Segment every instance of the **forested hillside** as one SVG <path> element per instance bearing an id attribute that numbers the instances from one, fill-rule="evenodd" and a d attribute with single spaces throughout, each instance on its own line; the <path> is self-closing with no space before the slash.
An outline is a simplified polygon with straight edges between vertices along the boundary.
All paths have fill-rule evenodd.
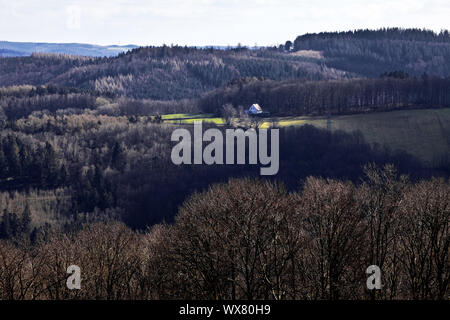
<path id="1" fill-rule="evenodd" d="M 203 93 L 223 85 L 234 79 L 248 76 L 278 80 L 295 78 L 316 79 L 333 79 L 347 77 L 345 72 L 329 68 L 308 58 L 287 55 L 272 49 L 265 49 L 253 51 L 245 48 L 239 48 L 227 50 L 189 48 L 185 47 L 163 47 L 139 48 L 113 58 L 92 58 L 73 56 L 45 54 L 35 54 L 30 57 L 0 59 L 0 86 L 19 85 L 23 84 L 40 85 L 48 84 L 94 90 L 103 94 L 160 100 L 168 100 L 199 97 Z"/>
<path id="2" fill-rule="evenodd" d="M 394 70 L 403 70 L 418 76 L 424 73 L 441 76 L 450 76 L 450 66 L 448 62 L 450 58 L 450 36 L 447 30 L 443 31 L 438 34 L 428 30 L 390 28 L 392 29 L 368 30 L 360 30 L 344 32 L 327 32 L 315 34 L 308 34 L 297 37 L 293 43 L 294 51 L 307 50 L 320 51 L 323 55 L 327 66 L 366 76 L 377 76 L 382 73 Z"/>
<path id="3" fill-rule="evenodd" d="M 0 58 L 0 86 L 20 85 L 24 84 L 41 85 L 45 84 L 94 90 L 104 94 L 159 100 L 169 100 L 187 98 L 197 98 L 207 91 L 223 86 L 234 79 L 253 77 L 275 80 L 301 79 L 312 80 L 338 79 L 358 77 L 377 77 L 383 73 L 401 69 L 414 76 L 425 74 L 444 77 L 450 75 L 450 67 L 444 62 L 450 60 L 450 42 L 448 32 L 437 34 L 426 30 L 402 29 L 385 29 L 376 31 L 364 30 L 350 32 L 310 34 L 300 36 L 294 41 L 292 53 L 290 45 L 253 50 L 243 47 L 231 48 L 223 50 L 210 48 L 194 48 L 171 46 L 138 48 L 111 58 L 91 58 L 76 56 L 44 53 L 34 54 L 30 57 Z"/>
<path id="4" fill-rule="evenodd" d="M 63 235 L 48 233 L 46 239 L 40 238 L 32 250 L 0 240 L 0 299 L 177 299 L 222 300 L 249 299 L 285 300 L 418 299 L 448 299 L 449 270 L 448 257 L 450 186 L 445 180 L 435 179 L 412 183 L 404 176 L 399 176 L 390 165 L 381 169 L 368 165 L 361 185 L 332 179 L 308 178 L 303 186 L 288 194 L 282 185 L 263 180 L 247 179 L 232 179 L 226 183 L 216 184 L 199 194 L 194 194 L 181 206 L 175 223 L 157 225 L 145 232 L 137 233 L 119 223 L 98 223 L 85 225 L 81 230 Z M 67 290 L 65 274 L 66 263 L 75 263 L 83 267 L 82 290 Z M 369 291 L 366 286 L 367 277 L 364 271 L 372 263 L 383 269 L 383 290 Z"/>
<path id="5" fill-rule="evenodd" d="M 450 60 L 450 38 L 447 31 L 437 34 L 430 31 L 410 29 L 383 29 L 378 31 L 364 30 L 350 32 L 309 34 L 298 37 L 293 44 L 293 51 L 289 42 L 285 46 L 260 48 L 253 51 L 245 47 L 229 48 L 224 50 L 209 48 L 199 48 L 172 46 L 138 48 L 115 57 L 99 58 L 43 53 L 34 54 L 28 57 L 0 58 L 0 86 L 23 85 L 51 85 L 63 87 L 74 87 L 98 92 L 105 95 L 123 96 L 140 99 L 165 100 L 173 100 L 187 98 L 197 98 L 209 91 L 223 86 L 233 80 L 248 77 L 279 81 L 296 79 L 315 80 L 345 79 L 359 77 L 378 77 L 382 74 L 400 70 L 412 76 L 422 76 L 425 72 L 429 76 L 446 77 L 450 75 L 450 67 L 445 62 Z"/>
<path id="6" fill-rule="evenodd" d="M 245 79 L 231 83 L 225 87 L 208 92 L 199 101 L 199 107 L 206 112 L 219 112 L 224 104 L 231 104 L 237 108 L 243 108 L 257 101 L 268 111 L 273 115 L 316 115 L 361 113 L 393 110 L 403 108 L 437 108 L 450 107 L 450 78 L 444 78 L 425 76 L 417 78 L 399 78 L 392 73 L 380 78 L 374 79 L 357 79 L 318 81 L 295 80 L 279 81 L 252 79 Z"/>
<path id="7" fill-rule="evenodd" d="M 35 227 L 37 232 L 47 223 L 57 229 L 64 228 L 69 221 L 72 227 L 86 221 L 112 218 L 122 220 L 132 227 L 141 229 L 160 221 L 172 221 L 178 207 L 190 193 L 206 188 L 210 183 L 223 181 L 230 177 L 259 176 L 259 165 L 222 166 L 218 165 L 206 166 L 175 166 L 170 159 L 171 142 L 170 135 L 177 126 L 161 123 L 154 116 L 118 115 L 104 114 L 103 105 L 87 104 L 85 109 L 35 110 L 32 114 L 4 117 L 0 137 L 0 192 L 17 192 L 12 199 L 5 194 L 6 200 L 0 204 L 5 211 L 2 215 L 8 220 L 14 213 L 20 220 L 28 203 L 32 218 L 30 233 Z M 293 188 L 308 175 L 318 175 L 355 180 L 361 176 L 363 164 L 370 162 L 379 164 L 394 163 L 403 171 L 417 178 L 429 175 L 430 171 L 422 168 L 419 162 L 406 154 L 367 145 L 360 134 L 331 133 L 308 126 L 296 128 L 283 128 L 280 133 L 280 147 L 283 151 L 280 160 L 280 169 L 276 179 L 285 182 L 288 187 Z M 56 96 L 54 101 L 77 101 L 77 96 L 67 97 L 61 95 L 45 94 L 40 99 Z M 13 227 L 7 227 L 3 235 L 24 235 Z M 45 193 L 41 196 L 33 196 L 40 191 Z M 43 207 L 42 201 L 52 203 Z M 60 202 L 67 203 L 64 207 L 59 206 Z M 20 100 L 25 104 L 28 100 Z"/>
<path id="8" fill-rule="evenodd" d="M 139 48 L 115 57 L 101 58 L 41 53 L 25 57 L 0 58 L 0 299 L 332 299 L 444 299 L 448 296 L 449 270 L 448 264 L 450 197 L 449 181 L 450 167 L 448 130 L 450 103 L 449 36 L 426 31 L 391 29 L 387 30 L 307 35 L 298 38 L 293 45 L 253 49 L 238 47 L 225 50 L 171 46 Z M 259 148 L 279 157 L 277 175 L 260 177 L 261 164 L 173 164 L 173 130 L 182 128 L 195 139 L 194 126 L 181 120 L 187 113 L 191 122 L 206 116 L 220 121 L 203 123 L 203 129 L 215 128 L 219 137 L 231 129 L 255 129 Z M 384 268 L 383 290 L 376 293 L 366 291 L 364 270 L 372 263 Z M 83 290 L 65 290 L 67 263 L 82 266 Z M 261 145 L 262 125 L 279 130 L 279 144 Z M 412 155 L 404 137 L 415 151 L 425 145 L 429 165 Z M 256 117 L 244 112 L 252 103 L 260 103 L 265 112 Z M 215 136 L 215 156 L 228 150 Z M 439 115 L 424 117 L 433 108 L 443 108 Z M 363 127 L 368 138 L 363 132 L 343 129 Z M 414 117 L 404 113 L 420 108 Z M 310 125 L 304 123 L 303 116 L 309 116 Z M 321 121 L 320 129 L 310 124 Z M 382 130 L 382 140 L 374 140 Z M 296 121 L 303 125 L 289 126 Z M 232 154 L 236 161 L 239 151 Z"/>

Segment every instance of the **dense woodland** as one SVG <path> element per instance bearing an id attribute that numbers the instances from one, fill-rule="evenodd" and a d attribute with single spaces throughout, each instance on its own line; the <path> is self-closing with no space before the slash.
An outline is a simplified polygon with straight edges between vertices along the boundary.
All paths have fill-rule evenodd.
<path id="1" fill-rule="evenodd" d="M 180 299 L 448 299 L 449 266 L 450 170 L 449 162 L 427 167 L 409 154 L 366 143 L 361 133 L 333 132 L 306 126 L 280 128 L 280 169 L 276 176 L 259 180 L 260 165 L 174 165 L 170 159 L 172 130 L 181 126 L 191 131 L 193 126 L 163 122 L 161 114 L 204 112 L 225 116 L 224 110 L 240 117 L 243 107 L 258 102 L 274 116 L 326 115 L 385 111 L 409 108 L 450 108 L 450 75 L 444 62 L 439 70 L 435 67 L 437 57 L 447 57 L 448 33 L 437 34 L 419 30 L 389 29 L 385 30 L 307 35 L 283 46 L 253 50 L 243 47 L 222 50 L 169 46 L 141 48 L 111 58 L 94 58 L 40 53 L 28 57 L 0 58 L 0 299 Z M 374 263 L 383 269 L 383 290 L 373 293 L 365 290 L 366 268 Z M 69 291 L 64 287 L 68 263 L 82 266 L 83 290 Z M 321 50 L 321 58 L 301 53 Z M 358 45 L 367 48 L 357 54 Z M 226 130 L 231 123 L 216 128 Z M 376 66 L 376 73 L 367 66 Z M 205 129 L 216 125 L 204 124 Z"/>
<path id="2" fill-rule="evenodd" d="M 249 79 L 233 82 L 223 88 L 215 90 L 204 95 L 199 101 L 199 108 L 204 111 L 218 113 L 224 104 L 232 104 L 235 108 L 240 109 L 257 101 L 268 111 L 273 115 L 279 116 L 345 114 L 384 111 L 409 108 L 437 108 L 450 107 L 450 78 L 432 77 L 425 75 L 419 78 L 409 78 L 407 74 L 400 72 L 393 72 L 376 79 L 333 80 L 323 81 L 316 81 L 294 80 L 280 81 Z"/>
<path id="3" fill-rule="evenodd" d="M 197 98 L 207 91 L 221 87 L 234 79 L 249 77 L 259 77 L 275 80 L 304 79 L 308 80 L 329 79 L 344 79 L 358 77 L 377 77 L 381 74 L 395 70 L 403 70 L 415 77 L 426 73 L 433 76 L 446 77 L 450 76 L 450 70 L 446 63 L 450 58 L 450 42 L 448 32 L 444 31 L 438 34 L 426 30 L 404 29 L 382 29 L 377 31 L 369 30 L 361 30 L 352 32 L 308 34 L 298 37 L 292 44 L 289 40 L 285 46 L 261 48 L 255 50 L 244 47 L 231 48 L 227 50 L 173 46 L 137 48 L 116 57 L 98 58 L 41 53 L 26 57 L 0 58 L 0 86 L 25 85 L 53 85 L 63 87 L 74 87 L 97 91 L 103 94 L 123 96 L 142 99 L 165 100 L 174 100 L 186 98 Z M 311 56 L 311 52 L 319 53 Z"/>
<path id="4" fill-rule="evenodd" d="M 438 34 L 428 30 L 391 28 L 376 30 L 360 30 L 345 32 L 334 32 L 302 35 L 296 38 L 293 44 L 294 51 L 305 50 L 311 50 L 320 51 L 324 55 L 327 66 L 371 77 L 377 76 L 381 73 L 400 69 L 417 76 L 426 73 L 445 77 L 450 75 L 450 67 L 447 62 L 450 58 L 450 35 L 446 29 Z"/>
<path id="5" fill-rule="evenodd" d="M 134 228 L 142 229 L 156 222 L 172 221 L 178 207 L 191 192 L 207 187 L 210 183 L 222 181 L 234 176 L 259 176 L 259 165 L 223 166 L 219 165 L 205 166 L 188 165 L 180 167 L 172 164 L 170 157 L 171 147 L 170 136 L 175 127 L 171 124 L 159 123 L 151 116 L 112 116 L 94 113 L 96 110 L 87 109 L 80 114 L 60 115 L 41 113 L 30 115 L 26 118 L 5 122 L 1 137 L 0 161 L 4 164 L 0 172 L 1 182 L 0 191 L 20 191 L 15 197 L 17 202 L 26 202 L 30 188 L 47 190 L 70 188 L 70 208 L 61 212 L 43 212 L 39 206 L 31 210 L 38 221 L 60 222 L 55 224 L 61 228 L 67 221 L 90 215 L 98 217 L 114 215 Z M 432 174 L 447 174 L 439 169 L 426 169 L 417 161 L 405 153 L 393 152 L 382 147 L 367 145 L 360 134 L 332 133 L 309 126 L 280 129 L 280 170 L 276 178 L 284 182 L 291 188 L 297 187 L 301 180 L 310 175 L 316 175 L 357 180 L 362 173 L 362 166 L 369 161 L 379 164 L 394 163 L 404 172 L 418 178 Z M 56 195 L 53 200 L 57 202 L 64 200 Z M 21 214 L 25 206 L 21 206 L 17 214 Z M 67 193 L 59 193 L 63 197 L 67 197 Z"/>
<path id="6" fill-rule="evenodd" d="M 80 231 L 63 235 L 50 235 L 48 241 L 39 243 L 33 250 L 0 241 L 0 297 L 4 299 L 267 299 L 275 300 L 294 299 L 448 299 L 449 266 L 448 262 L 449 240 L 450 187 L 449 181 L 434 179 L 411 184 L 405 176 L 398 176 L 391 166 L 381 169 L 367 166 L 364 181 L 358 187 L 349 182 L 329 179 L 308 178 L 298 191 L 287 193 L 284 186 L 274 183 L 249 179 L 231 180 L 227 183 L 214 185 L 204 192 L 194 194 L 181 206 L 175 223 L 157 225 L 143 233 L 136 233 L 120 223 L 98 223 L 87 225 Z M 71 291 L 65 288 L 65 269 L 69 262 L 82 266 L 82 289 Z M 365 269 L 374 263 L 382 269 L 382 291 L 367 291 Z"/>
<path id="7" fill-rule="evenodd" d="M 36 54 L 30 57 L 10 58 L 0 58 L 0 86 L 23 85 L 53 85 L 67 87 L 75 87 L 99 92 L 105 95 L 123 96 L 142 99 L 169 100 L 188 98 L 197 98 L 203 93 L 221 86 L 234 79 L 248 76 L 265 77 L 277 80 L 295 78 L 318 79 L 331 79 L 345 77 L 345 72 L 332 69 L 303 57 L 291 56 L 272 50 L 263 50 L 253 51 L 245 48 L 225 50 L 162 46 L 156 47 L 139 48 L 112 58 L 85 58 L 73 56 L 46 54 Z"/>

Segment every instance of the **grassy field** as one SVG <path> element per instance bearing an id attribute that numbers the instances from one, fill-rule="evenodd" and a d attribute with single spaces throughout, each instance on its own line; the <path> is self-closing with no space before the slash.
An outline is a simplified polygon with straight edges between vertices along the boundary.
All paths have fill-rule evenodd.
<path id="1" fill-rule="evenodd" d="M 213 117 L 213 115 L 212 114 L 198 113 L 180 113 L 176 114 L 169 114 L 163 115 L 161 116 L 162 120 L 180 120 L 199 119 L 205 119 Z"/>
<path id="2" fill-rule="evenodd" d="M 429 164 L 434 164 L 439 158 L 446 157 L 450 158 L 450 109 L 430 109 L 426 110 L 417 110 L 399 111 L 365 115 L 355 115 L 351 118 L 347 117 L 341 117 L 332 122 L 332 128 L 341 129 L 347 131 L 351 131 L 360 130 L 369 143 L 377 143 L 388 146 L 395 151 L 397 149 L 406 151 L 414 155 L 421 160 Z"/>
<path id="3" fill-rule="evenodd" d="M 172 123 L 177 123 L 182 124 L 180 123 L 187 124 L 192 124 L 196 121 L 202 120 L 200 121 L 205 122 L 214 123 L 218 125 L 222 125 L 226 123 L 224 121 L 222 118 L 216 117 L 212 117 L 210 118 L 199 118 L 185 119 L 169 120 L 165 120 L 165 122 Z"/>
<path id="4" fill-rule="evenodd" d="M 225 123 L 223 119 L 218 117 L 214 117 L 214 115 L 210 114 L 202 114 L 198 113 L 194 114 L 185 114 L 179 113 L 181 114 L 170 114 L 162 115 L 161 118 L 164 122 L 171 123 L 180 124 L 182 123 L 187 124 L 191 124 L 195 122 L 193 121 L 198 121 L 200 120 L 206 122 L 214 123 L 219 125 L 223 125 Z"/>
<path id="5" fill-rule="evenodd" d="M 424 109 L 420 110 L 405 110 L 379 113 L 363 114 L 343 116 L 336 116 L 331 118 L 331 130 L 342 130 L 347 132 L 360 131 L 368 143 L 376 143 L 387 146 L 393 150 L 402 150 L 408 152 L 429 165 L 435 165 L 438 160 L 445 157 L 450 158 L 450 109 Z M 279 126 L 283 126 L 309 124 L 322 128 L 326 128 L 326 119 L 320 118 L 307 118 L 304 117 L 296 119 L 280 119 Z"/>
<path id="6" fill-rule="evenodd" d="M 435 165 L 440 158 L 450 158 L 450 109 L 418 109 L 353 115 L 335 116 L 331 117 L 331 130 L 341 130 L 348 132 L 361 131 L 367 142 L 385 145 L 394 150 L 403 150 L 415 156 L 428 165 Z M 302 125 L 309 124 L 321 128 L 326 128 L 327 120 L 322 117 L 283 117 L 281 118 L 271 118 L 262 124 L 261 128 L 267 128 L 273 125 L 281 127 Z M 204 114 L 179 114 L 162 116 L 167 122 L 182 123 L 192 123 L 196 120 L 224 124 L 223 119 Z"/>

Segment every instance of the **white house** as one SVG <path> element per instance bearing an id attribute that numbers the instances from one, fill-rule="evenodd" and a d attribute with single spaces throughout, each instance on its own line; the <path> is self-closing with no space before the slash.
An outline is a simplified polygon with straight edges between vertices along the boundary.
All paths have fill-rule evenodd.
<path id="1" fill-rule="evenodd" d="M 262 108 L 258 105 L 260 104 L 251 104 L 253 105 L 249 108 L 248 113 L 248 114 L 255 115 L 263 113 Z"/>

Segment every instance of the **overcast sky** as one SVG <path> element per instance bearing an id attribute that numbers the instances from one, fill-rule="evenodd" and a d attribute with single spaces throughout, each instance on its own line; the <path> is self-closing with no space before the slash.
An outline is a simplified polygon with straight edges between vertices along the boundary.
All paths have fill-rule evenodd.
<path id="1" fill-rule="evenodd" d="M 398 0 L 394 1 L 382 0 L 276 0 L 0 0 L 0 40 L 15 41 L 50 42 L 77 42 L 99 44 L 126 44 L 149 45 L 171 44 L 190 45 L 235 45 L 239 43 L 246 45 L 270 45 L 283 43 L 287 40 L 294 40 L 297 35 L 311 32 L 349 30 L 361 28 L 402 27 L 428 28 L 437 31 L 450 28 L 450 0 Z"/>

